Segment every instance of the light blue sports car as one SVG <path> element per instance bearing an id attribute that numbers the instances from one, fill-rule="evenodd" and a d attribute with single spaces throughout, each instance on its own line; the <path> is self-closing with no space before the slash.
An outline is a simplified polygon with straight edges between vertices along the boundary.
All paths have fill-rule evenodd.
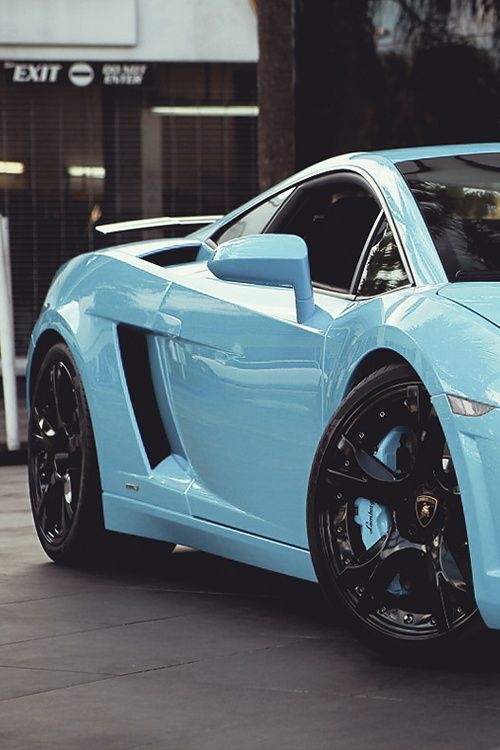
<path id="1" fill-rule="evenodd" d="M 177 543 L 321 584 L 331 604 L 346 614 L 360 635 L 382 648 L 427 652 L 475 635 L 481 627 L 500 627 L 500 143 L 351 154 L 332 158 L 297 174 L 227 216 L 185 238 L 136 242 L 80 256 L 65 264 L 54 280 L 31 338 L 28 372 L 30 413 L 29 470 L 32 508 L 39 539 L 50 558 L 61 563 L 86 562 L 104 550 L 109 531 L 167 542 L 165 552 Z"/>

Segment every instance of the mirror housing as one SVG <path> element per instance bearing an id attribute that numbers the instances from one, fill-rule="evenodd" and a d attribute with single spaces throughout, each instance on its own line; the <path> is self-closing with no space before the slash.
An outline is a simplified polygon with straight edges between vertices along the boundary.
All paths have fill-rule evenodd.
<path id="1" fill-rule="evenodd" d="M 208 268 L 217 277 L 224 280 L 270 286 L 293 287 L 295 293 L 297 320 L 300 324 L 311 317 L 315 309 L 308 257 L 307 245 L 303 239 L 295 235 L 277 234 L 263 234 L 261 235 L 249 235 L 222 243 L 208 262 Z"/>

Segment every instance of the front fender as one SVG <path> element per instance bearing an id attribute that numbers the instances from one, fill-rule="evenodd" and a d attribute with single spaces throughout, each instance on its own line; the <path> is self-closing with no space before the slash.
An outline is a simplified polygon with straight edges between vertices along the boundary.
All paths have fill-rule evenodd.
<path id="1" fill-rule="evenodd" d="M 354 375 L 370 357 L 383 350 L 387 356 L 407 360 L 429 392 L 452 455 L 459 483 L 468 536 L 475 595 L 481 616 L 489 627 L 500 628 L 500 510 L 497 496 L 500 483 L 500 464 L 498 460 L 500 441 L 500 330 L 490 322 L 452 301 L 436 295 L 436 289 L 425 293 L 417 291 L 408 296 L 401 292 L 366 302 L 346 313 L 344 323 L 353 316 L 341 359 L 329 374 L 327 409 L 329 420 L 352 385 Z M 453 394 L 489 404 L 496 407 L 482 417 L 457 416 L 452 411 L 446 394 Z M 328 337 L 337 335 L 333 325 Z"/>
<path id="2" fill-rule="evenodd" d="M 390 294 L 361 304 L 352 314 L 357 318 L 354 326 L 350 326 L 355 335 L 347 343 L 344 363 L 333 376 L 338 386 L 330 389 L 332 412 L 348 391 L 354 375 L 366 359 L 382 348 L 393 352 L 412 366 L 431 396 L 448 393 L 500 407 L 500 330 L 490 322 L 450 300 L 437 295 L 438 287 L 424 292 Z"/>

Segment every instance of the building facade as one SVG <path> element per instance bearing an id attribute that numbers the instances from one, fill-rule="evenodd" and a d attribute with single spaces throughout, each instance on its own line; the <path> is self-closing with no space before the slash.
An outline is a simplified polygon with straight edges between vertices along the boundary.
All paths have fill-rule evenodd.
<path id="1" fill-rule="evenodd" d="M 224 213 L 257 192 L 256 99 L 257 24 L 252 3 L 243 0 L 91 0 L 16 0 L 15 4 L 0 1 L 0 213 L 9 217 L 17 354 L 25 354 L 31 330 L 54 272 L 67 259 L 100 243 L 95 224 L 150 216 Z"/>
<path id="2" fill-rule="evenodd" d="M 25 355 L 30 331 L 54 272 L 67 258 L 102 244 L 94 224 L 151 216 L 224 213 L 258 192 L 257 119 L 257 23 L 254 0 L 19 0 L 0 0 L 0 213 L 9 216 L 18 356 Z M 295 153 L 290 160 L 298 168 L 340 152 L 414 145 L 499 140 L 500 127 L 500 0 L 293 0 L 279 4 L 291 29 L 290 54 L 293 64 L 290 129 L 294 130 Z M 285 141 L 280 130 L 269 137 L 270 159 Z M 271 57 L 276 52 L 273 28 L 268 36 Z M 130 236 L 118 235 L 110 241 L 126 241 Z"/>

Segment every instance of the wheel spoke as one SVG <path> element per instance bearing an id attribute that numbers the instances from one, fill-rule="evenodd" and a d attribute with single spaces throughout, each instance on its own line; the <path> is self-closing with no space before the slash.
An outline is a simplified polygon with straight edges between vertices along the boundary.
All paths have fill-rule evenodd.
<path id="1" fill-rule="evenodd" d="M 37 507 L 35 513 L 36 519 L 41 528 L 44 530 L 46 529 L 47 515 L 47 507 L 49 494 L 53 485 L 48 485 L 48 487 L 43 491 Z"/>
<path id="2" fill-rule="evenodd" d="M 416 441 L 416 454 L 415 459 L 410 467 L 406 476 L 414 482 L 421 481 L 434 475 L 434 471 L 437 467 L 437 461 L 442 459 L 440 451 L 444 444 L 444 437 L 430 398 L 417 384 L 407 386 L 404 403 L 408 411 L 414 418 L 414 426 L 413 431 Z"/>
<path id="3" fill-rule="evenodd" d="M 366 615 L 376 610 L 380 604 L 391 582 L 402 567 L 404 556 L 411 554 L 423 555 L 425 548 L 424 544 L 413 543 L 401 536 L 395 525 L 392 530 L 381 544 L 378 550 L 367 559 L 362 558 L 346 566 L 338 576 L 338 581 L 343 588 L 354 589 L 359 597 L 357 608 L 360 614 Z"/>
<path id="4" fill-rule="evenodd" d="M 58 474 L 62 477 L 66 474 L 69 464 L 70 460 L 70 455 L 68 451 L 59 451 L 54 454 L 54 465 L 56 470 Z"/>
<path id="5" fill-rule="evenodd" d="M 453 609 L 450 604 L 446 591 L 446 585 L 442 574 L 438 572 L 435 577 L 436 592 L 437 592 L 435 608 L 434 610 L 435 614 L 436 624 L 439 632 L 447 632 L 452 627 L 453 621 Z"/>
<path id="6" fill-rule="evenodd" d="M 438 422 L 436 417 L 432 420 L 432 408 L 429 417 L 424 424 L 420 433 L 419 440 L 419 445 L 415 465 L 413 472 L 416 480 L 428 478 L 432 479 L 441 468 L 439 465 L 442 460 L 442 451 L 444 444 L 444 436 Z"/>
<path id="7" fill-rule="evenodd" d="M 52 518 L 54 514 L 55 507 L 54 507 L 57 502 L 57 487 L 59 480 L 53 475 L 50 480 L 49 484 L 43 492 L 38 506 L 36 510 L 36 517 L 40 526 L 45 533 L 47 533 L 49 529 L 49 522 Z"/>
<path id="8" fill-rule="evenodd" d="M 80 450 L 81 442 L 79 432 L 74 433 L 76 434 L 70 434 L 68 441 L 68 448 L 69 454 L 73 454 Z"/>
<path id="9" fill-rule="evenodd" d="M 80 477 L 80 470 L 75 468 L 73 469 L 68 468 L 65 474 L 61 479 L 63 487 L 62 496 L 62 530 L 67 533 L 73 521 L 74 511 L 73 503 L 75 491 L 79 485 Z"/>
<path id="10" fill-rule="evenodd" d="M 55 431 L 52 425 L 44 413 L 41 412 L 39 408 L 35 406 L 34 409 L 34 420 L 37 426 L 40 433 L 52 437 L 55 435 Z"/>
<path id="11" fill-rule="evenodd" d="M 468 548 L 466 540 L 465 525 L 463 518 L 458 518 L 459 513 L 455 512 L 454 514 L 450 514 L 447 527 L 443 533 L 442 554 L 449 552 L 465 582 L 470 583 L 472 578 Z M 452 500 L 456 503 L 457 499 L 455 495 Z"/>
<path id="12" fill-rule="evenodd" d="M 54 437 L 43 433 L 44 432 L 32 432 L 32 448 L 35 453 L 45 452 L 48 453 L 52 451 L 54 446 Z"/>
<path id="13" fill-rule="evenodd" d="M 389 564 L 388 559 L 386 558 L 381 560 L 374 569 L 362 590 L 357 606 L 358 612 L 365 616 L 377 610 L 380 605 L 381 600 L 394 577 L 393 566 Z"/>
<path id="14" fill-rule="evenodd" d="M 54 420 L 58 430 L 63 429 L 68 436 L 75 436 L 79 430 L 78 409 L 73 385 L 70 374 L 64 365 L 58 362 L 51 367 L 49 374 L 51 407 L 54 413 Z"/>
<path id="15" fill-rule="evenodd" d="M 340 585 L 347 589 L 354 589 L 359 598 L 356 607 L 361 614 L 367 614 L 372 610 L 376 609 L 379 602 L 375 600 L 381 598 L 394 576 L 392 566 L 388 564 L 388 559 L 379 552 L 368 561 L 346 567 L 338 578 Z"/>
<path id="16" fill-rule="evenodd" d="M 376 457 L 368 452 L 361 446 L 353 441 L 348 439 L 343 435 L 341 439 L 348 447 L 349 451 L 354 457 L 361 472 L 368 477 L 372 479 L 384 482 L 394 482 L 397 478 L 397 474 Z"/>
<path id="17" fill-rule="evenodd" d="M 72 524 L 74 513 L 71 503 L 66 500 L 64 492 L 63 491 L 62 498 L 61 521 L 62 531 L 67 532 Z"/>
<path id="18" fill-rule="evenodd" d="M 43 414 L 40 413 L 39 409 L 35 406 L 33 416 L 33 430 L 31 434 L 32 438 L 32 448 L 35 453 L 45 452 L 48 453 L 53 450 L 55 439 L 55 432 L 51 425 Z"/>
<path id="19" fill-rule="evenodd" d="M 66 475 L 69 479 L 70 483 L 72 499 L 72 508 L 73 506 L 73 501 L 76 495 L 78 495 L 80 485 L 81 477 L 81 468 L 76 466 L 74 467 L 68 467 Z"/>
<path id="20" fill-rule="evenodd" d="M 350 474 L 331 468 L 327 468 L 324 480 L 327 484 L 332 485 L 336 487 L 347 494 L 354 496 L 361 496 L 390 508 L 395 508 L 407 491 L 408 485 L 406 478 L 390 482 L 386 482 L 366 476 L 357 476 Z"/>
<path id="21" fill-rule="evenodd" d="M 53 407 L 56 426 L 58 428 L 63 427 L 63 421 L 61 415 L 59 399 L 60 363 L 54 363 L 50 370 L 49 376 L 50 384 L 51 406 Z"/>
<path id="22" fill-rule="evenodd" d="M 65 500 L 64 503 L 64 509 L 67 520 L 68 518 L 69 524 L 73 521 L 74 511 L 71 503 Z"/>
<path id="23" fill-rule="evenodd" d="M 333 468 L 327 467 L 324 480 L 327 484 L 337 486 L 346 492 L 363 494 L 363 496 L 367 496 L 368 489 L 365 493 L 365 487 L 368 483 L 368 479 L 364 476 L 359 477 Z M 376 497 L 368 497 L 368 499 L 376 499 Z"/>
<path id="24" fill-rule="evenodd" d="M 447 583 L 441 570 L 436 568 L 436 564 L 431 555 L 427 555 L 426 559 L 427 577 L 431 600 L 430 603 L 432 613 L 435 619 L 438 631 L 442 633 L 449 631 L 453 623 L 453 607 L 447 589 Z"/>
<path id="25" fill-rule="evenodd" d="M 406 392 L 405 405 L 410 413 L 416 415 L 417 425 L 419 427 L 422 420 L 422 415 L 423 401 L 421 397 L 419 385 L 412 384 L 407 387 Z"/>
<path id="26" fill-rule="evenodd" d="M 349 494 L 357 494 L 390 507 L 395 507 L 396 502 L 401 499 L 408 487 L 408 476 L 399 478 L 395 472 L 357 443 L 349 439 L 343 434 L 338 442 L 337 447 L 342 456 L 343 468 L 327 467 L 324 480 L 329 484 L 335 485 Z"/>
<path id="27" fill-rule="evenodd" d="M 422 391 L 422 387 L 416 384 L 410 384 L 406 390 L 406 395 L 405 404 L 409 412 L 415 416 L 416 431 L 419 436 L 426 430 L 432 417 L 434 412 L 432 403 L 428 394 Z"/>

